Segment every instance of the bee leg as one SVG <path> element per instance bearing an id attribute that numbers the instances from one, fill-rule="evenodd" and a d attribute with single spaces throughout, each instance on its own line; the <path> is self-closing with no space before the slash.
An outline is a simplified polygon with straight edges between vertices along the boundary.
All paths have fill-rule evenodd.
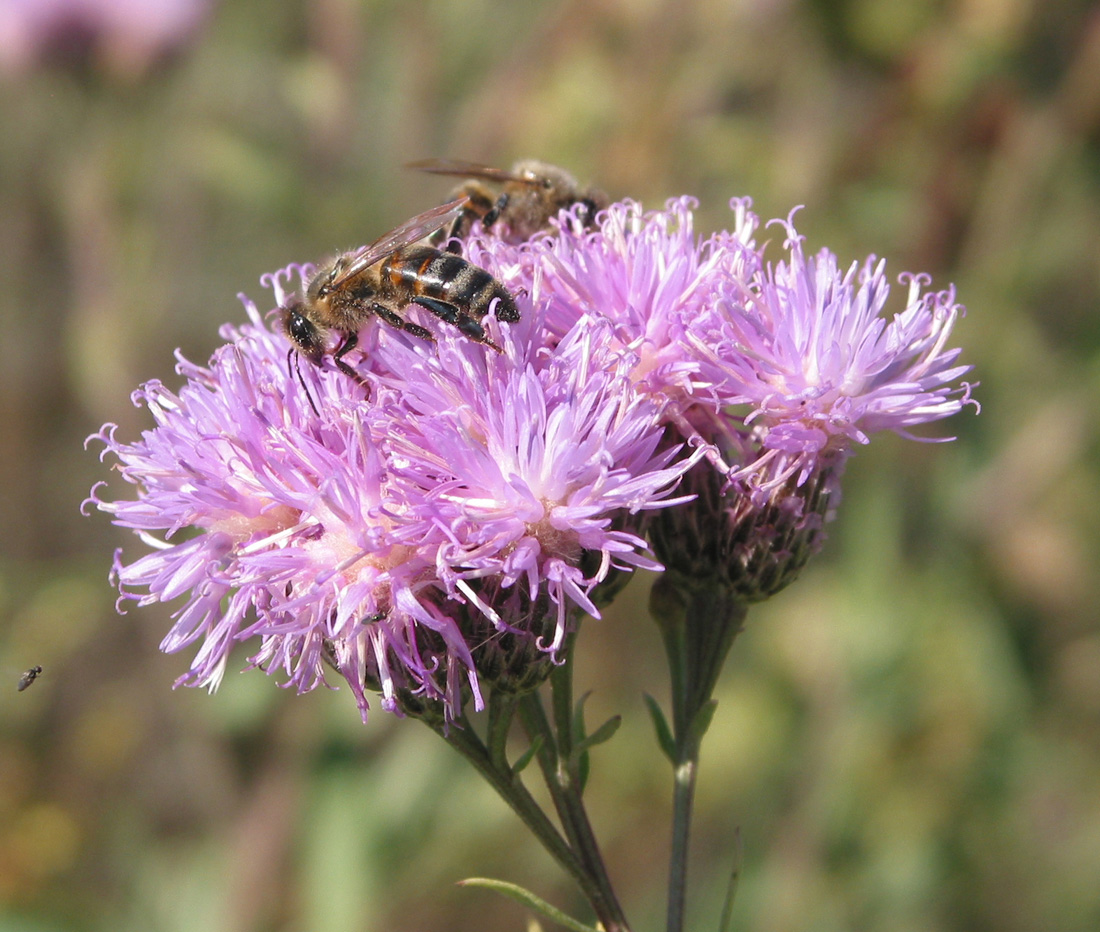
<path id="1" fill-rule="evenodd" d="M 507 206 L 510 196 L 506 193 L 502 193 L 493 206 L 482 218 L 482 224 L 484 228 L 490 228 L 498 219 Z"/>
<path id="2" fill-rule="evenodd" d="M 462 313 L 458 307 L 454 304 L 427 296 L 417 296 L 411 303 L 417 304 L 425 308 L 447 323 L 456 324 Z"/>
<path id="3" fill-rule="evenodd" d="M 586 197 L 580 202 L 584 205 L 583 216 L 583 225 L 587 228 L 595 225 L 597 216 L 601 208 L 597 202 L 593 197 Z"/>
<path id="4" fill-rule="evenodd" d="M 466 337 L 489 347 L 499 353 L 504 352 L 486 333 L 480 322 L 475 318 L 466 315 L 462 315 L 456 324 L 458 328 Z"/>
<path id="5" fill-rule="evenodd" d="M 351 331 L 346 334 L 344 339 L 333 355 L 333 361 L 339 370 L 361 385 L 367 385 L 362 376 L 343 360 L 343 356 L 349 352 L 357 345 L 358 337 L 358 332 Z"/>
<path id="6" fill-rule="evenodd" d="M 461 255 L 462 249 L 462 241 L 469 229 L 469 218 L 467 210 L 463 210 L 453 221 L 445 236 L 431 244 L 438 248 L 441 243 L 445 243 L 444 252 Z M 433 238 L 441 236 L 438 232 Z"/>
<path id="7" fill-rule="evenodd" d="M 432 342 L 435 338 L 430 331 L 419 325 L 403 319 L 393 311 L 376 303 L 372 308 L 373 312 L 384 321 L 394 327 L 405 331 L 421 339 Z"/>
<path id="8" fill-rule="evenodd" d="M 454 197 L 468 197 L 468 203 L 453 220 L 445 236 L 440 230 L 435 233 L 430 241 L 431 245 L 442 248 L 445 252 L 462 255 L 462 243 L 469 234 L 472 225 L 475 220 L 481 219 L 486 228 L 489 224 L 484 221 L 487 214 L 494 211 L 494 204 L 490 192 L 482 185 L 475 181 L 467 181 L 452 193 Z M 494 212 L 494 220 L 499 211 Z"/>
<path id="9" fill-rule="evenodd" d="M 418 304 L 430 311 L 442 320 L 457 327 L 466 337 L 480 343 L 487 345 L 501 353 L 500 348 L 490 339 L 481 323 L 475 318 L 464 313 L 456 305 L 426 296 L 418 296 L 412 303 Z"/>

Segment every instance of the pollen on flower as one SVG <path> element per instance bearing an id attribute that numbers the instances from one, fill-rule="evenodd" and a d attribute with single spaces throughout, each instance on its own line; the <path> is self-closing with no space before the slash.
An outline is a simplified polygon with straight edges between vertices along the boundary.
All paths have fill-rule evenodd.
<path id="1" fill-rule="evenodd" d="M 224 534 L 239 543 L 252 540 L 255 544 L 269 546 L 290 531 L 299 528 L 301 512 L 287 505 L 274 505 L 254 516 L 238 513 L 212 519 L 206 526 L 207 532 Z"/>
<path id="2" fill-rule="evenodd" d="M 554 557 L 572 563 L 578 562 L 582 549 L 577 534 L 566 522 L 564 527 L 554 520 L 557 506 L 544 502 L 545 515 L 540 521 L 526 524 L 526 536 L 537 541 L 543 553 L 549 557 Z"/>

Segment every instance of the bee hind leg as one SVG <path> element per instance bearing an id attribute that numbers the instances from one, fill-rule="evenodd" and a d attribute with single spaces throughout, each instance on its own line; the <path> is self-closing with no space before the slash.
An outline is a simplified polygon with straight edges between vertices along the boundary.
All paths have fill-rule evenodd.
<path id="1" fill-rule="evenodd" d="M 461 255 L 463 247 L 463 241 L 470 228 L 470 216 L 467 210 L 463 210 L 454 220 L 445 234 L 441 230 L 434 234 L 429 243 L 438 248 L 442 247 L 445 252 L 452 254 Z"/>
<path id="2" fill-rule="evenodd" d="M 503 194 L 494 202 L 490 191 L 476 181 L 467 181 L 452 193 L 456 197 L 467 197 L 468 203 L 454 219 L 446 233 L 438 231 L 429 239 L 430 244 L 449 253 L 462 255 L 463 250 L 463 242 L 469 234 L 473 223 L 479 219 L 486 230 L 496 220 L 507 201 L 507 195 Z"/>
<path id="3" fill-rule="evenodd" d="M 482 222 L 483 228 L 487 229 L 495 223 L 506 208 L 509 201 L 509 196 L 506 192 L 501 194 L 493 206 L 482 218 Z"/>
<path id="4" fill-rule="evenodd" d="M 425 296 L 418 296 L 412 303 L 418 304 L 430 311 L 442 320 L 457 327 L 463 335 L 470 339 L 488 346 L 501 353 L 500 348 L 492 341 L 479 321 L 465 313 L 457 306 L 448 302 Z"/>
<path id="5" fill-rule="evenodd" d="M 405 331 L 416 337 L 434 343 L 434 336 L 429 330 L 417 324 L 405 320 L 388 308 L 376 304 L 373 308 L 374 313 L 378 315 L 383 321 L 394 327 Z"/>

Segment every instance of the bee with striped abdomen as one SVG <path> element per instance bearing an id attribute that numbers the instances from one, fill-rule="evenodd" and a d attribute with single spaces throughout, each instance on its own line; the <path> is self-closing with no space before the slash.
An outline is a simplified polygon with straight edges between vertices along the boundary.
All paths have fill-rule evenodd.
<path id="1" fill-rule="evenodd" d="M 320 266 L 300 293 L 283 306 L 282 326 L 297 352 L 318 366 L 328 352 L 339 370 L 361 383 L 361 376 L 343 359 L 357 344 L 360 329 L 374 316 L 421 339 L 433 340 L 430 330 L 403 318 L 400 313 L 412 304 L 423 307 L 470 339 L 498 350 L 479 320 L 492 310 L 498 320 L 510 322 L 520 319 L 515 300 L 505 287 L 487 272 L 454 254 L 445 253 L 420 241 L 460 217 L 468 204 L 465 196 L 418 215 L 367 246 L 341 254 Z M 334 332 L 343 337 L 337 347 L 329 348 L 330 334 Z"/>

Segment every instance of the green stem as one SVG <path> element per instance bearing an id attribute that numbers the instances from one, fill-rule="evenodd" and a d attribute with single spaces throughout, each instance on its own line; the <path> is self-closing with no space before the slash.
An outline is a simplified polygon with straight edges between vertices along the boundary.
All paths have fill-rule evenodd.
<path id="1" fill-rule="evenodd" d="M 510 773 L 510 768 L 507 762 L 506 750 L 508 734 L 514 717 L 518 700 L 514 694 L 498 690 L 492 690 L 489 697 L 488 718 L 486 733 L 486 742 L 489 758 L 497 769 Z"/>
<path id="2" fill-rule="evenodd" d="M 551 697 L 554 726 L 556 731 L 558 755 L 561 760 L 569 760 L 573 747 L 573 668 L 574 646 L 577 634 L 575 630 L 568 635 L 563 652 L 563 661 L 552 670 L 550 675 Z"/>
<path id="3" fill-rule="evenodd" d="M 501 766 L 493 759 L 493 755 L 476 733 L 468 719 L 464 717 L 448 726 L 441 722 L 424 720 L 427 725 L 467 760 L 513 810 L 538 839 L 543 846 L 559 864 L 577 883 L 593 907 L 601 900 L 601 892 L 588 875 L 581 861 L 562 837 L 537 802 L 507 765 Z"/>
<path id="4" fill-rule="evenodd" d="M 651 602 L 652 612 L 662 631 L 670 672 L 675 750 L 672 836 L 670 857 L 667 932 L 682 932 L 684 925 L 690 831 L 701 743 L 714 709 L 712 693 L 733 641 L 742 628 L 748 605 L 723 586 L 693 584 L 672 572 L 666 572 L 654 587 Z"/>
<path id="5" fill-rule="evenodd" d="M 531 741 L 541 738 L 537 759 L 552 800 L 572 849 L 580 859 L 584 870 L 599 890 L 601 906 L 590 900 L 604 929 L 608 932 L 629 932 L 629 926 L 612 886 L 583 803 L 577 769 L 561 748 L 572 747 L 572 718 L 570 714 L 562 715 L 563 704 L 560 693 L 555 690 L 555 716 L 557 732 L 551 725 L 538 694 L 533 692 L 521 697 L 519 705 L 520 719 Z"/>
<path id="6" fill-rule="evenodd" d="M 669 873 L 667 927 L 668 932 L 680 932 L 683 926 L 686 905 L 687 861 L 697 768 L 697 755 L 695 759 L 683 760 L 676 764 L 674 779 L 672 842 Z"/>

